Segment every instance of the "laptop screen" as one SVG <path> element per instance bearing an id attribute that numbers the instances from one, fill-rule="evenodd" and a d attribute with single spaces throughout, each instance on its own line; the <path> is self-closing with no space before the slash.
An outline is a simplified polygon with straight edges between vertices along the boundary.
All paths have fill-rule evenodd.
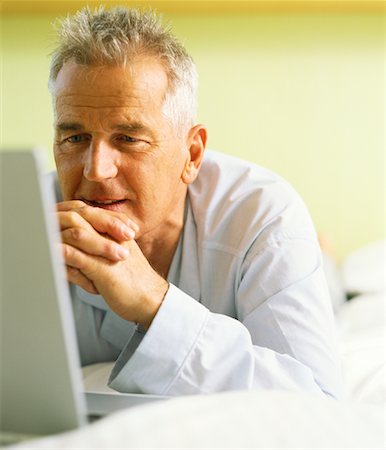
<path id="1" fill-rule="evenodd" d="M 59 240 L 59 232 L 54 213 L 55 205 L 53 188 L 42 174 L 41 154 L 37 152 L 13 152 L 1 151 L 0 157 L 1 182 L 0 186 L 1 224 L 1 294 L 0 302 L 1 324 L 0 360 L 1 364 L 0 393 L 0 431 L 34 434 L 49 434 L 68 430 L 86 423 L 86 410 L 78 351 L 68 285 L 66 281 L 64 264 L 56 244 Z"/>

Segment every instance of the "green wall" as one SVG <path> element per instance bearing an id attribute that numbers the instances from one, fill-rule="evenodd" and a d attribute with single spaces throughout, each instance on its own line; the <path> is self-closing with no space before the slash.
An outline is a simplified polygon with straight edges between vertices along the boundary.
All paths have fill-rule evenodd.
<path id="1" fill-rule="evenodd" d="M 275 170 L 289 180 L 305 199 L 319 231 L 331 239 L 339 258 L 362 245 L 385 236 L 384 202 L 385 198 L 384 98 L 385 92 L 384 65 L 384 17 L 379 13 L 358 14 L 348 13 L 231 14 L 167 14 L 164 19 L 171 20 L 175 32 L 183 41 L 197 62 L 200 74 L 199 120 L 209 127 L 209 147 L 247 159 Z M 46 87 L 50 53 L 55 35 L 50 24 L 55 18 L 47 15 L 5 15 L 2 20 L 1 143 L 0 148 L 41 146 L 50 151 L 52 138 L 52 119 L 50 99 Z"/>

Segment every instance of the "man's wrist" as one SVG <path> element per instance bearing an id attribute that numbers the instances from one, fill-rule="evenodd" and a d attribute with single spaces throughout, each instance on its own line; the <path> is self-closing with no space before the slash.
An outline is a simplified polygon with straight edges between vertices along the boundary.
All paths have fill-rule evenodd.
<path id="1" fill-rule="evenodd" d="M 137 329 L 142 329 L 143 332 L 147 331 L 161 306 L 164 299 L 169 289 L 169 284 L 166 280 L 159 276 L 160 280 L 151 290 L 147 291 L 146 296 L 143 302 L 147 305 L 146 309 L 146 313 L 136 322 L 137 325 Z"/>

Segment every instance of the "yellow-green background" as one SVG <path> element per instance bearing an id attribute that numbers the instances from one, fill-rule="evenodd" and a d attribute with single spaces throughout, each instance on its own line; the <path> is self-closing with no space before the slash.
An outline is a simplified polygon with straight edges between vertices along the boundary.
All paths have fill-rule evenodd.
<path id="1" fill-rule="evenodd" d="M 240 8 L 222 9 L 220 2 L 213 8 L 167 8 L 163 18 L 172 22 L 174 32 L 181 38 L 197 63 L 200 75 L 199 120 L 209 127 L 209 147 L 247 159 L 275 170 L 289 180 L 301 194 L 309 207 L 318 231 L 328 236 L 335 248 L 338 259 L 362 245 L 385 236 L 385 149 L 384 145 L 385 55 L 384 14 L 378 10 L 348 8 L 335 9 L 289 8 L 278 9 Z M 24 10 L 3 12 L 1 27 L 2 74 L 1 85 L 1 149 L 40 146 L 50 151 L 52 138 L 52 119 L 50 99 L 46 88 L 50 52 L 53 47 L 54 32 L 51 25 L 55 14 L 65 12 L 65 6 L 53 12 Z"/>

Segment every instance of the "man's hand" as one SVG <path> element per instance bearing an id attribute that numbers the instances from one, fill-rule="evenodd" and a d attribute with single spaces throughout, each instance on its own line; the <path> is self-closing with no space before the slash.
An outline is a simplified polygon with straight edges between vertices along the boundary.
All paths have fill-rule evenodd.
<path id="1" fill-rule="evenodd" d="M 123 214 L 118 213 L 90 206 L 80 201 L 71 201 L 58 204 L 58 216 L 60 224 L 62 237 L 62 247 L 69 281 L 80 286 L 89 292 L 102 295 L 113 311 L 127 320 L 139 323 L 144 327 L 148 328 L 159 308 L 168 289 L 168 283 L 154 271 L 134 240 L 135 234 L 138 230 L 137 225 Z"/>

